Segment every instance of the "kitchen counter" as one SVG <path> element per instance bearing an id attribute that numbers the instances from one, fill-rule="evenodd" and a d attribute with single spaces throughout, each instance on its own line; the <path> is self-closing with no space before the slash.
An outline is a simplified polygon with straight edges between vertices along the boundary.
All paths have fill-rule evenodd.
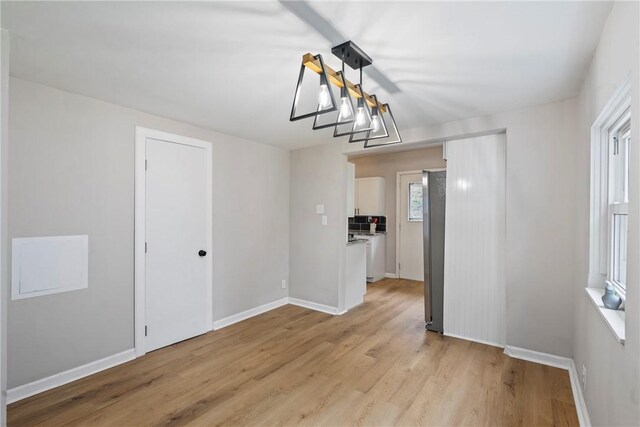
<path id="1" fill-rule="evenodd" d="M 385 235 L 386 233 L 386 231 L 376 231 L 376 233 L 374 234 L 364 231 L 349 231 L 349 234 L 353 234 L 355 236 L 366 236 L 381 235 Z"/>

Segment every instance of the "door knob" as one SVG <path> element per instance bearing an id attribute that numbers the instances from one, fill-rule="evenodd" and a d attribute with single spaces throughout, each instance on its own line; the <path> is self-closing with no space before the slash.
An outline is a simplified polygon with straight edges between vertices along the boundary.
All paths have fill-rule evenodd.
<path id="1" fill-rule="evenodd" d="M 198 253 L 199 256 L 202 257 L 206 256 L 207 252 L 203 250 L 200 250 Z"/>

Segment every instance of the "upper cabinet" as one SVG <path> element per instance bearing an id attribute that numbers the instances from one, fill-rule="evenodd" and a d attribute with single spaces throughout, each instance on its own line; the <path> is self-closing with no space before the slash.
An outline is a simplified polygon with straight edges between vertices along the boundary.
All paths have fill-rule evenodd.
<path id="1" fill-rule="evenodd" d="M 346 207 L 347 217 L 353 217 L 356 211 L 355 202 L 355 188 L 356 184 L 355 177 L 355 166 L 353 163 L 347 162 L 347 200 Z"/>
<path id="2" fill-rule="evenodd" d="M 359 178 L 355 180 L 356 184 L 355 197 L 355 215 L 385 216 L 385 179 L 382 177 L 370 177 L 368 178 Z"/>

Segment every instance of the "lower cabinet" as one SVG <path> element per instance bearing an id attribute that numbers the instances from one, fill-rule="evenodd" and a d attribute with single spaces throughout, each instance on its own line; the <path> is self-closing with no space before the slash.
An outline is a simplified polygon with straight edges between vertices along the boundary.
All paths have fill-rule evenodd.
<path id="1" fill-rule="evenodd" d="M 378 234 L 371 236 L 366 236 L 368 240 L 367 245 L 367 282 L 375 282 L 385 277 L 386 247 L 386 234 Z"/>

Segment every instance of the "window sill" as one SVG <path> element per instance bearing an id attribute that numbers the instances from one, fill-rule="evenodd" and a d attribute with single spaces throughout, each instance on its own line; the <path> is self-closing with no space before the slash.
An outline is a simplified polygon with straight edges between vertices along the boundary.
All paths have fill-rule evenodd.
<path id="1" fill-rule="evenodd" d="M 614 310 L 606 308 L 604 306 L 601 299 L 604 293 L 604 289 L 599 288 L 587 287 L 585 290 L 588 296 L 618 341 L 619 342 L 624 345 L 625 341 L 625 312 L 621 310 Z"/>

